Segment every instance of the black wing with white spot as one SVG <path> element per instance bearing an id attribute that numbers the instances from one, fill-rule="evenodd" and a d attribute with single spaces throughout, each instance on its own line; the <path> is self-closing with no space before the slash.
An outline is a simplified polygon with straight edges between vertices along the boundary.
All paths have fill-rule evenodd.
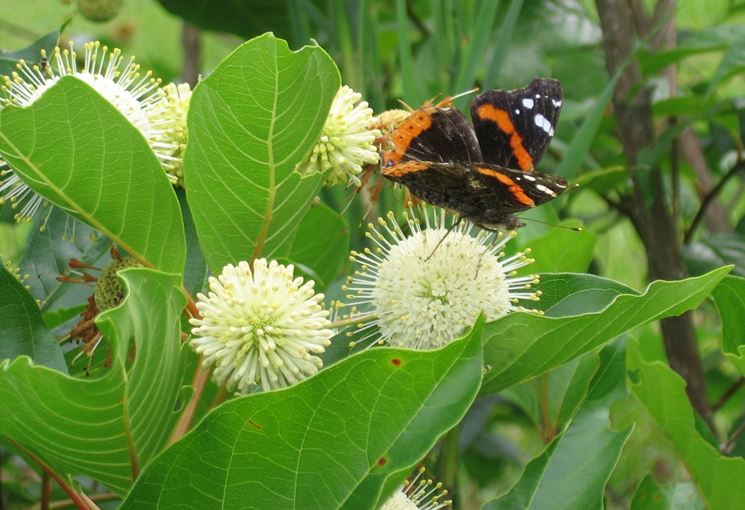
<path id="1" fill-rule="evenodd" d="M 485 162 L 500 165 L 527 172 L 532 170 L 543 155 L 553 136 L 563 101 L 563 94 L 560 82 L 552 79 L 536 78 L 525 88 L 508 91 L 504 90 L 486 91 L 475 98 L 471 106 L 471 115 L 483 158 Z"/>

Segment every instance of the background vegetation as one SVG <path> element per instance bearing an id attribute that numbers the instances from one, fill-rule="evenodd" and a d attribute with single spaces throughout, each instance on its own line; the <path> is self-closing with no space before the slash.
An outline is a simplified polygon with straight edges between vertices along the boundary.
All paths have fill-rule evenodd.
<path id="1" fill-rule="evenodd" d="M 0 49 L 17 50 L 30 45 L 70 20 L 61 38 L 83 41 L 98 39 L 122 49 L 165 79 L 195 83 L 198 75 L 206 76 L 244 40 L 271 30 L 297 48 L 313 39 L 331 54 L 345 83 L 362 93 L 377 113 L 398 105 L 398 98 L 414 106 L 431 97 L 464 91 L 475 85 L 482 89 L 520 87 L 539 75 L 560 79 L 566 97 L 556 136 L 540 168 L 580 184 L 580 189 L 524 216 L 551 223 L 584 224 L 586 232 L 576 233 L 532 222 L 522 230 L 517 243 L 533 248 L 539 272 L 585 272 L 616 281 L 603 288 L 593 279 L 592 292 L 577 293 L 571 305 L 577 315 L 632 289 L 641 291 L 653 280 L 682 280 L 732 263 L 732 276 L 693 280 L 675 287 L 655 287 L 607 316 L 602 328 L 628 320 L 636 326 L 603 350 L 565 358 L 558 352 L 542 366 L 559 367 L 511 377 L 509 368 L 492 373 L 464 420 L 423 460 L 437 478 L 456 491 L 456 508 L 475 508 L 510 490 L 505 498 L 489 503 L 490 508 L 592 508 L 596 499 L 581 499 L 582 492 L 601 494 L 607 508 L 736 508 L 745 473 L 743 369 L 740 348 L 745 335 L 745 250 L 744 135 L 745 4 L 732 0 L 706 2 L 691 0 L 504 1 L 302 0 L 235 2 L 125 0 L 118 14 L 103 24 L 77 16 L 75 3 L 30 1 L 21 8 L 0 10 Z M 41 499 L 42 479 L 9 443 L 0 448 L 0 508 L 23 507 Z M 322 201 L 343 214 L 353 249 L 365 245 L 362 223 L 402 204 L 400 195 L 386 187 L 377 203 L 362 197 L 350 202 L 350 190 L 322 191 Z M 36 225 L 13 225 L 6 207 L 0 227 L 0 258 L 20 264 L 44 247 Z M 48 281 L 31 280 L 32 294 L 46 293 L 45 321 L 50 328 L 69 320 L 84 291 L 63 289 L 49 301 Z M 500 331 L 514 342 L 540 342 L 543 332 L 509 324 Z M 107 247 L 79 233 L 77 250 L 96 259 Z M 337 269 L 326 275 L 330 299 L 339 294 L 345 263 L 340 260 Z M 565 334 L 581 336 L 592 347 L 603 343 L 579 326 Z M 70 255 L 60 250 L 47 265 L 61 271 Z M 543 285 L 561 287 L 564 280 L 548 275 Z M 205 274 L 192 274 L 191 288 L 199 289 Z M 564 478 L 567 469 L 577 474 L 574 480 Z M 649 316 L 632 320 L 640 309 Z M 96 483 L 83 480 L 92 494 Z M 713 300 L 703 301 L 714 288 Z"/>

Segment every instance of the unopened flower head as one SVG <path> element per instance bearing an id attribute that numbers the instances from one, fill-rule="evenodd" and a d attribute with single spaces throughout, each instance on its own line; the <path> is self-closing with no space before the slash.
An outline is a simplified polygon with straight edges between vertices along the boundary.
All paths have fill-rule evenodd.
<path id="1" fill-rule="evenodd" d="M 17 65 L 17 70 L 10 75 L 0 78 L 3 93 L 0 97 L 0 108 L 10 104 L 22 106 L 30 106 L 63 76 L 73 76 L 87 83 L 116 108 L 142 133 L 163 165 L 170 164 L 175 145 L 168 136 L 173 122 L 164 116 L 168 105 L 165 95 L 159 87 L 160 81 L 153 78 L 150 71 L 143 74 L 132 56 L 125 60 L 119 49 L 110 49 L 96 41 L 84 44 L 84 60 L 82 65 L 78 64 L 77 55 L 71 42 L 69 49 L 56 48 L 50 58 L 42 49 L 40 64 L 30 64 L 21 59 Z M 10 168 L 4 161 L 0 160 L 0 204 L 8 201 L 21 208 L 16 216 L 17 220 L 30 220 L 44 200 L 32 191 Z"/>
<path id="2" fill-rule="evenodd" d="M 478 229 L 463 220 L 449 232 L 445 211 L 431 214 L 424 212 L 424 227 L 416 217 L 406 215 L 406 232 L 391 213 L 376 226 L 371 224 L 368 236 L 374 243 L 374 248 L 352 253 L 352 260 L 359 266 L 345 288 L 349 293 L 350 318 L 366 316 L 360 310 L 371 314 L 375 319 L 360 325 L 355 333 L 362 341 L 375 340 L 397 346 L 419 349 L 437 348 L 460 336 L 483 312 L 487 320 L 493 321 L 513 311 L 526 311 L 519 303 L 524 300 L 539 300 L 540 293 L 530 289 L 538 280 L 538 275 L 516 276 L 516 270 L 532 262 L 523 252 L 507 257 L 502 251 L 514 232 L 496 234 Z"/>
<path id="3" fill-rule="evenodd" d="M 361 101 L 361 95 L 344 85 L 338 92 L 333 102 L 320 138 L 305 161 L 300 164 L 297 169 L 303 176 L 330 171 L 326 178 L 325 184 L 329 186 L 348 183 L 361 186 L 359 176 L 365 164 L 376 164 L 379 160 L 379 153 L 374 143 L 381 132 L 372 126 L 373 112 L 366 101 Z"/>
<path id="4" fill-rule="evenodd" d="M 420 468 L 412 480 L 407 480 L 403 486 L 395 492 L 380 508 L 380 510 L 440 510 L 446 508 L 452 508 L 452 500 L 446 499 L 448 494 L 448 490 L 443 488 L 443 484 L 440 482 L 435 483 L 433 480 L 424 476 L 426 472 L 425 468 Z"/>
<path id="5" fill-rule="evenodd" d="M 221 276 L 210 278 L 210 290 L 207 296 L 199 293 L 197 307 L 202 317 L 190 319 L 193 326 L 191 345 L 204 357 L 204 367 L 214 366 L 213 376 L 217 383 L 245 394 L 256 384 L 267 390 L 288 386 L 314 374 L 322 367 L 321 359 L 311 354 L 323 353 L 332 335 L 327 311 L 322 308 L 323 294 L 314 293 L 314 282 L 293 277 L 293 265 L 286 266 L 264 259 L 256 259 L 252 270 L 247 262 L 224 266 Z"/>
<path id="6" fill-rule="evenodd" d="M 164 151 L 161 157 L 170 180 L 174 185 L 183 186 L 183 153 L 187 140 L 187 115 L 192 93 L 189 83 L 175 84 L 171 83 L 162 88 L 169 108 L 162 115 L 164 124 L 168 125 L 170 129 L 163 130 L 161 141 L 164 148 L 171 147 L 169 152 Z"/>

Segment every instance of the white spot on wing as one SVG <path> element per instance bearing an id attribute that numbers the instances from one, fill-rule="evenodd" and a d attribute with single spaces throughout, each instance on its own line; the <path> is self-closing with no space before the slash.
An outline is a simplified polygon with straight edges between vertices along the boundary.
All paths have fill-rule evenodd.
<path id="1" fill-rule="evenodd" d="M 536 94 L 535 97 L 537 99 L 539 99 L 541 97 L 540 94 Z"/>
<path id="2" fill-rule="evenodd" d="M 520 110 L 519 109 L 515 109 L 515 114 L 519 115 L 520 114 Z"/>
<path id="3" fill-rule="evenodd" d="M 559 107 L 562 105 L 562 101 L 560 100 L 558 100 L 552 99 L 552 102 L 553 106 L 558 108 Z"/>
<path id="4" fill-rule="evenodd" d="M 536 178 L 530 175 L 526 174 L 524 176 L 525 179 L 530 181 L 532 182 L 536 180 Z"/>
<path id="5" fill-rule="evenodd" d="M 532 109 L 534 105 L 534 103 L 533 99 L 528 98 L 524 98 L 522 101 L 523 106 L 528 109 Z"/>
<path id="6" fill-rule="evenodd" d="M 551 196 L 556 196 L 556 195 L 552 190 L 545 186 L 540 184 L 538 184 L 535 188 L 542 192 Z"/>
<path id="7" fill-rule="evenodd" d="M 549 120 L 545 118 L 542 114 L 535 114 L 534 121 L 535 125 L 539 127 L 545 131 L 549 136 L 553 135 L 553 128 Z"/>

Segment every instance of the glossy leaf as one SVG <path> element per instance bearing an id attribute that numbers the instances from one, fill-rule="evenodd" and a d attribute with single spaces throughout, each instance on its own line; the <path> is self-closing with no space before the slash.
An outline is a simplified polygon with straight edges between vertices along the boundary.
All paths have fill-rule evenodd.
<path id="1" fill-rule="evenodd" d="M 209 413 L 196 428 L 167 450 L 145 469 L 121 508 L 144 510 L 159 507 L 162 501 L 184 509 L 235 508 L 250 504 L 254 508 L 291 509 L 373 509 L 385 485 L 399 484 L 442 434 L 460 421 L 476 395 L 482 374 L 481 327 L 480 322 L 466 339 L 454 342 L 440 350 L 427 352 L 382 348 L 365 351 L 323 370 L 317 375 L 291 388 L 248 396 L 227 402 Z M 209 451 L 209 468 L 205 469 L 205 453 Z"/>
<path id="2" fill-rule="evenodd" d="M 745 278 L 730 276 L 722 281 L 714 290 L 712 294 L 721 318 L 722 328 L 722 351 L 727 355 L 728 359 L 738 367 L 742 374 L 745 374 L 745 322 L 743 318 L 745 314 Z"/>
<path id="3" fill-rule="evenodd" d="M 34 297 L 42 302 L 42 311 L 50 310 L 75 286 L 57 280 L 58 275 L 67 273 L 69 261 L 74 258 L 93 266 L 106 252 L 111 244 L 109 240 L 84 223 L 77 220 L 59 208 L 54 207 L 48 217 L 40 216 L 33 226 L 18 264 L 21 272 L 29 277 L 26 283 Z M 90 295 L 91 289 L 85 288 L 85 293 Z M 84 302 L 85 296 L 77 301 Z"/>
<path id="4" fill-rule="evenodd" d="M 706 508 L 714 508 L 718 510 L 740 509 L 745 498 L 745 486 L 742 482 L 745 478 L 745 459 L 726 457 L 720 454 L 718 450 L 697 431 L 693 410 L 685 392 L 685 381 L 667 366 L 659 361 L 648 363 L 643 359 L 636 343 L 630 343 L 628 365 L 631 381 L 630 387 L 654 419 L 671 441 L 706 503 Z"/>
<path id="5" fill-rule="evenodd" d="M 701 276 L 678 281 L 655 281 L 641 294 L 632 293 L 619 295 L 607 306 L 579 315 L 553 318 L 522 313 L 514 313 L 486 325 L 484 335 L 485 362 L 493 368 L 486 374 L 482 392 L 495 392 L 550 370 L 600 346 L 621 334 L 643 324 L 663 318 L 678 315 L 699 305 L 728 273 L 732 267 L 724 267 Z"/>
<path id="6" fill-rule="evenodd" d="M 61 32 L 67 23 L 65 23 L 60 29 L 49 33 L 43 36 L 25 48 L 17 51 L 10 52 L 0 50 L 0 76 L 6 76 L 17 70 L 16 65 L 19 60 L 23 59 L 30 64 L 40 61 L 42 48 L 46 51 L 50 56 L 54 48 L 58 44 Z"/>
<path id="7" fill-rule="evenodd" d="M 545 314 L 550 317 L 559 317 L 594 312 L 608 305 L 620 294 L 635 294 L 634 290 L 616 281 L 589 274 L 565 273 L 550 273 L 541 275 L 539 289 L 542 293 L 540 301 L 536 303 Z"/>
<path id="8" fill-rule="evenodd" d="M 290 27 L 288 23 L 290 4 L 289 0 L 253 0 L 251 3 L 231 0 L 158 0 L 170 13 L 183 18 L 196 26 L 209 30 L 221 32 L 230 32 L 247 38 L 255 36 L 268 31 L 274 31 L 282 35 L 289 33 Z"/>
<path id="9" fill-rule="evenodd" d="M 160 164 L 140 132 L 105 99 L 84 82 L 72 76 L 62 78 L 29 107 L 19 108 L 10 106 L 0 110 L 0 153 L 19 175 L 38 193 L 104 234 L 128 253 L 143 263 L 167 271 L 182 272 L 185 259 L 185 246 L 183 225 L 176 196 Z"/>
<path id="10" fill-rule="evenodd" d="M 610 406 L 617 400 L 625 395 L 625 379 L 624 350 L 614 346 L 603 350 L 600 369 L 592 384 L 590 392 L 566 431 L 558 438 L 538 457 L 529 463 L 517 484 L 504 496 L 484 506 L 484 510 L 510 510 L 515 509 L 536 510 L 548 508 L 555 509 L 602 508 L 604 487 L 619 457 L 622 448 L 631 432 L 631 428 L 618 432 L 610 429 Z"/>
<path id="11" fill-rule="evenodd" d="M 349 229 L 343 218 L 333 210 L 322 204 L 310 208 L 300 223 L 297 235 L 290 251 L 288 259 L 297 266 L 299 270 L 309 269 L 308 277 L 318 280 L 316 288 L 320 289 L 324 288 L 338 276 L 342 265 L 347 259 L 349 255 Z"/>
<path id="12" fill-rule="evenodd" d="M 685 482 L 664 486 L 660 486 L 651 475 L 647 475 L 643 480 L 637 490 L 631 503 L 631 510 L 704 510 L 705 507 L 693 484 L 689 482 Z"/>
<path id="13" fill-rule="evenodd" d="M 185 157 L 185 178 L 188 199 L 204 256 L 213 273 L 219 273 L 224 265 L 261 256 L 275 258 L 287 256 L 299 223 L 320 187 L 323 175 L 315 175 L 301 179 L 294 169 L 314 145 L 324 124 L 332 101 L 341 83 L 335 64 L 321 48 L 307 46 L 298 51 L 290 51 L 286 42 L 267 33 L 242 45 L 223 61 L 217 69 L 197 86 L 192 97 L 188 116 L 189 144 Z"/>
<path id="14" fill-rule="evenodd" d="M 587 230 L 579 232 L 559 228 L 555 228 L 543 236 L 530 241 L 528 245 L 532 251 L 530 257 L 536 261 L 529 266 L 529 270 L 536 273 L 553 272 L 582 272 L 587 270 L 594 256 L 594 249 L 597 242 L 597 235 Z M 571 245 L 571 249 L 566 248 Z"/>
<path id="15" fill-rule="evenodd" d="M 40 311 L 34 299 L 22 284 L 0 263 L 0 332 L 0 360 L 14 359 L 20 356 L 28 356 L 35 364 L 47 367 L 62 372 L 66 372 L 64 360 L 58 342 L 44 324 Z"/>
<path id="16" fill-rule="evenodd" d="M 684 259 L 691 274 L 700 274 L 726 264 L 734 264 L 733 274 L 740 276 L 745 276 L 745 236 L 737 234 L 713 234 L 684 246 L 683 253 Z"/>
<path id="17" fill-rule="evenodd" d="M 128 290 L 128 296 L 120 306 L 100 315 L 96 323 L 112 348 L 112 367 L 97 379 L 77 379 L 46 368 L 32 365 L 27 357 L 0 363 L 0 435 L 10 439 L 42 460 L 59 473 L 91 476 L 119 494 L 126 492 L 137 469 L 145 465 L 164 444 L 170 431 L 169 425 L 180 387 L 181 369 L 180 314 L 185 302 L 179 277 L 142 269 L 128 269 L 120 273 Z M 129 370 L 125 368 L 132 338 L 136 343 L 137 359 Z"/>

